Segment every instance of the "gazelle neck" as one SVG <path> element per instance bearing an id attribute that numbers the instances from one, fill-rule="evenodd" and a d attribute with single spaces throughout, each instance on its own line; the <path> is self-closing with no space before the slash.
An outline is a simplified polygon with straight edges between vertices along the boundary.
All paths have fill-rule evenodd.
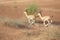
<path id="1" fill-rule="evenodd" d="M 28 16 L 26 10 L 24 13 L 26 17 Z"/>
<path id="2" fill-rule="evenodd" d="M 42 15 L 39 13 L 38 12 L 38 16 L 42 19 Z"/>

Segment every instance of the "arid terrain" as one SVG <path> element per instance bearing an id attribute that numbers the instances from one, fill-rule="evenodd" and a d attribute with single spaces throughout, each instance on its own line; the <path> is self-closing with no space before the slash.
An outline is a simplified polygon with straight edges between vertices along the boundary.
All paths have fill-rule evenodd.
<path id="1" fill-rule="evenodd" d="M 0 40 L 60 40 L 60 0 L 0 0 Z M 26 24 L 26 19 L 24 13 L 23 13 L 25 8 L 29 5 L 31 4 L 35 4 L 44 11 L 42 11 L 43 15 L 43 16 L 50 15 L 48 16 L 53 16 L 52 21 L 53 19 L 53 23 L 47 27 L 44 27 L 42 23 L 35 23 L 35 25 L 30 26 L 27 22 Z M 40 21 L 41 21 L 41 20 L 40 19 Z"/>

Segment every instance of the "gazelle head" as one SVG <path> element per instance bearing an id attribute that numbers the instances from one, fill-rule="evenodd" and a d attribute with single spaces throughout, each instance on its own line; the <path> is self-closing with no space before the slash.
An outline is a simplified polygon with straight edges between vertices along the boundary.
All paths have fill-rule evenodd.
<path id="1" fill-rule="evenodd" d="M 39 16 L 42 14 L 38 13 Z"/>
<path id="2" fill-rule="evenodd" d="M 27 9 L 25 9 L 24 13 L 28 13 Z"/>
<path id="3" fill-rule="evenodd" d="M 38 14 L 39 16 L 42 15 L 41 11 L 39 11 Z"/>
<path id="4" fill-rule="evenodd" d="M 24 11 L 25 14 L 28 12 Z"/>

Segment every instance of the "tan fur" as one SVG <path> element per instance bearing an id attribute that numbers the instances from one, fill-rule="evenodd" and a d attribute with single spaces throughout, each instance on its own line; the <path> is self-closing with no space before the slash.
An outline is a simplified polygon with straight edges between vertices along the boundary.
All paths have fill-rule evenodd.
<path id="1" fill-rule="evenodd" d="M 28 21 L 28 23 L 33 24 L 35 22 L 34 18 L 36 17 L 33 15 L 27 15 L 27 14 L 26 10 L 24 13 Z"/>
<path id="2" fill-rule="evenodd" d="M 44 26 L 47 26 L 52 23 L 52 17 L 50 16 L 45 16 L 41 17 L 43 16 L 39 13 L 38 14 L 39 18 L 43 21 Z M 45 21 L 49 22 L 47 23 L 49 24 L 45 24 Z"/>

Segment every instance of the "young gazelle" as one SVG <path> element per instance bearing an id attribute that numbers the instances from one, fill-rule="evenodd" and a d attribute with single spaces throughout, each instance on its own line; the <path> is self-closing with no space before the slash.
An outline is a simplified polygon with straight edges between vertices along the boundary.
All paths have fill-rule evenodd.
<path id="1" fill-rule="evenodd" d="M 35 23 L 35 16 L 33 15 L 28 15 L 27 12 L 28 14 L 27 8 L 24 12 L 25 15 L 29 24 L 31 24 L 31 25 Z"/>
<path id="2" fill-rule="evenodd" d="M 38 14 L 39 18 L 43 21 L 44 26 L 47 26 L 52 23 L 52 17 L 54 16 L 46 16 L 42 17 L 42 15 L 41 10 Z"/>

